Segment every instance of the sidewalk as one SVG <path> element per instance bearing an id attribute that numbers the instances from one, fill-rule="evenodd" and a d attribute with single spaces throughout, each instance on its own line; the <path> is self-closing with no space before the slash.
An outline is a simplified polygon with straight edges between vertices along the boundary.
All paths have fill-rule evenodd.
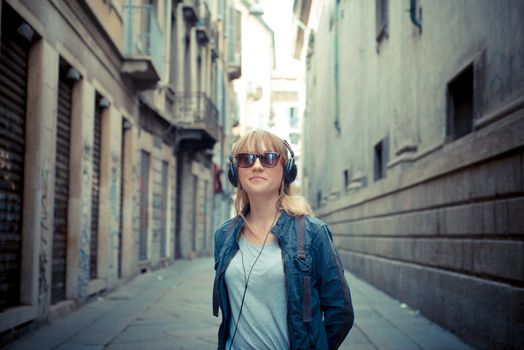
<path id="1" fill-rule="evenodd" d="M 111 350 L 216 349 L 216 341 L 219 319 L 212 316 L 211 300 L 214 271 L 212 258 L 202 258 L 188 261 L 183 260 L 170 267 L 139 276 L 129 283 L 70 314 L 40 329 L 11 345 L 9 350 L 95 350 L 104 349 Z M 377 349 L 397 349 L 402 350 L 421 349 L 450 350 L 471 349 L 459 339 L 398 302 L 352 275 L 347 273 L 355 309 L 356 323 L 340 349 L 358 350 Z"/>

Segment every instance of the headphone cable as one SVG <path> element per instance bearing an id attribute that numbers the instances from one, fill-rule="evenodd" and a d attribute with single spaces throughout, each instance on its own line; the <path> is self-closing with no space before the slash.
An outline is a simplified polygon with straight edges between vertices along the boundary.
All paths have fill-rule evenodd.
<path id="1" fill-rule="evenodd" d="M 235 323 L 235 329 L 231 341 L 230 345 L 228 350 L 231 350 L 238 328 L 238 324 L 240 320 L 242 311 L 247 290 L 250 277 L 254 267 L 256 263 L 260 257 L 265 246 L 268 236 L 276 221 L 278 214 L 279 210 L 276 211 L 275 217 L 272 224 L 270 228 L 266 234 L 262 247 L 259 252 L 257 256 L 250 269 L 249 273 L 246 279 L 246 274 L 242 250 L 240 248 L 242 267 L 243 267 L 245 284 L 244 291 L 242 297 L 241 304 L 239 310 L 239 314 L 236 322 Z M 254 232 L 248 223 L 246 218 L 242 216 L 250 229 L 250 230 Z"/>

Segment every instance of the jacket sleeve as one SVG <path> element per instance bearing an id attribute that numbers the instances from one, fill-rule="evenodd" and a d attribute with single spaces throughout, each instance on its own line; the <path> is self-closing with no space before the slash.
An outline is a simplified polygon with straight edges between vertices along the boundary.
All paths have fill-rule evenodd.
<path id="1" fill-rule="evenodd" d="M 213 285 L 212 305 L 213 309 L 213 315 L 218 318 L 219 306 L 219 297 L 217 281 L 217 273 L 218 273 L 217 269 L 219 261 L 220 252 L 222 248 L 223 244 L 223 238 L 224 234 L 223 232 L 224 223 L 215 230 L 214 235 L 214 263 L 215 277 Z"/>
<path id="2" fill-rule="evenodd" d="M 214 235 L 214 262 L 215 270 L 216 270 L 220 254 L 224 241 L 226 234 L 225 230 L 230 229 L 232 228 L 233 222 L 232 220 L 228 220 L 224 222 L 215 230 Z"/>
<path id="3" fill-rule="evenodd" d="M 332 243 L 331 233 L 326 225 L 322 225 L 319 234 L 315 237 L 318 241 L 317 259 L 316 263 L 319 293 L 320 299 L 320 306 L 324 315 L 324 324 L 327 334 L 329 349 L 337 349 L 341 344 L 349 332 L 354 322 L 354 315 L 349 288 L 346 280 L 344 276 L 344 271 L 338 255 Z"/>
<path id="4" fill-rule="evenodd" d="M 222 244 L 221 240 L 216 236 L 218 236 L 220 231 L 217 229 L 214 234 L 214 268 L 216 271 L 218 260 L 218 258 Z"/>

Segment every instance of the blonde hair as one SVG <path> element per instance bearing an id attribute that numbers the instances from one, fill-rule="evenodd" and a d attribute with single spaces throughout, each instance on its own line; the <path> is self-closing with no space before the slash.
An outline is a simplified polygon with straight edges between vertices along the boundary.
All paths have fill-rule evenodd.
<path id="1" fill-rule="evenodd" d="M 234 146 L 232 152 L 233 158 L 239 153 L 252 152 L 261 153 L 268 150 L 261 148 L 264 146 L 273 151 L 280 153 L 283 164 L 288 160 L 288 151 L 282 139 L 270 132 L 265 130 L 255 130 L 250 132 L 238 140 Z M 292 189 L 290 185 L 285 183 L 283 178 L 279 192 L 280 196 L 277 202 L 277 208 L 285 210 L 290 216 L 312 215 L 313 213 L 309 204 L 303 196 L 295 195 L 292 193 Z M 242 215 L 249 207 L 249 198 L 247 194 L 241 187 L 238 181 L 237 186 L 235 202 L 235 208 L 238 215 Z M 254 146 L 254 150 L 249 148 Z"/>

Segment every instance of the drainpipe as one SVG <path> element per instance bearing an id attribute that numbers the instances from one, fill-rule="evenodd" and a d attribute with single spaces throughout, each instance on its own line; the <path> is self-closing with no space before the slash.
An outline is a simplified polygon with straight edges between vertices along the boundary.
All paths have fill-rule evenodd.
<path id="1" fill-rule="evenodd" d="M 336 0 L 335 17 L 335 38 L 334 42 L 335 48 L 334 46 L 335 52 L 335 66 L 334 64 L 335 74 L 335 116 L 334 127 L 339 135 L 341 131 L 340 119 L 339 114 L 340 107 L 339 105 L 340 101 L 339 66 L 339 14 L 340 0 Z"/>
<path id="2" fill-rule="evenodd" d="M 422 22 L 417 17 L 416 11 L 417 9 L 417 0 L 410 0 L 410 8 L 409 10 L 410 14 L 410 18 L 414 25 L 418 27 L 420 32 L 422 31 Z"/>

